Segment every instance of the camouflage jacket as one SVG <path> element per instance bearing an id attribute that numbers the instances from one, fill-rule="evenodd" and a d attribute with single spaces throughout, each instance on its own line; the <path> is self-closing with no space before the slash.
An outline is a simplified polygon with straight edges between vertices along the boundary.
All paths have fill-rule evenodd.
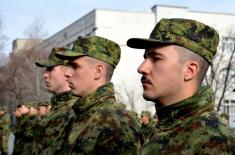
<path id="1" fill-rule="evenodd" d="M 72 108 L 73 108 L 76 114 L 76 119 L 73 124 L 72 129 L 68 137 L 67 152 L 63 152 L 62 154 L 82 154 L 86 155 L 99 154 L 110 154 L 114 155 L 127 154 L 134 154 L 138 155 L 140 150 L 142 134 L 135 120 L 124 110 L 115 105 L 116 100 L 114 94 L 113 84 L 111 82 L 100 87 L 95 91 L 82 98 L 75 103 Z"/>
<path id="2" fill-rule="evenodd" d="M 52 107 L 51 112 L 44 117 L 43 118 L 40 123 L 40 124 L 42 128 L 42 133 L 38 134 L 40 135 L 38 139 L 36 141 L 34 145 L 33 152 L 35 154 L 41 154 L 46 155 L 57 154 L 56 152 L 60 150 L 64 142 L 64 137 L 67 132 L 69 124 L 71 123 L 74 116 L 74 113 L 71 107 L 78 98 L 71 94 L 70 90 L 69 92 L 66 92 L 58 94 L 53 96 L 51 100 Z"/>
<path id="3" fill-rule="evenodd" d="M 28 117 L 24 130 L 24 134 L 21 136 L 23 136 L 22 140 L 23 138 L 23 144 L 24 144 L 22 149 L 22 153 L 20 154 L 25 155 L 31 155 L 32 153 L 32 151 L 31 151 L 33 148 L 33 143 L 39 136 L 38 134 L 41 129 L 39 122 L 40 120 L 39 116 L 26 116 Z"/>
<path id="4" fill-rule="evenodd" d="M 26 133 L 25 131 L 27 127 L 29 119 L 29 116 L 27 115 L 22 115 L 21 117 L 17 119 L 17 123 L 15 128 L 14 131 L 15 136 L 14 147 L 13 155 L 16 155 L 23 154 L 24 143 L 25 139 L 27 139 Z"/>
<path id="5" fill-rule="evenodd" d="M 143 124 L 141 125 L 141 129 L 145 139 L 147 139 L 148 136 L 150 136 L 148 135 L 152 133 L 155 127 L 155 123 L 153 121 L 149 121 L 149 123 L 147 124 Z"/>
<path id="6" fill-rule="evenodd" d="M 8 154 L 8 142 L 10 131 L 10 118 L 9 114 L 3 114 L 5 115 L 1 116 L 0 121 L 0 138 L 1 142 L 0 140 L 1 148 L 1 154 Z"/>
<path id="7" fill-rule="evenodd" d="M 200 90 L 191 97 L 173 105 L 156 109 L 159 120 L 155 130 L 150 137 L 146 142 L 143 147 L 142 151 L 142 155 L 146 155 L 161 154 L 161 155 L 178 154 L 192 155 L 197 154 L 235 154 L 235 136 L 233 132 L 229 127 L 222 123 L 217 114 L 214 110 L 214 94 L 212 88 L 205 86 L 200 88 Z"/>

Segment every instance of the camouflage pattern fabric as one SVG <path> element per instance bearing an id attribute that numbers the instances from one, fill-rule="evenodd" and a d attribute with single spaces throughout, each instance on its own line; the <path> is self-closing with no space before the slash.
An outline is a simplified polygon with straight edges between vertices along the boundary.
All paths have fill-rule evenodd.
<path id="1" fill-rule="evenodd" d="M 216 112 L 214 110 L 214 94 L 212 89 L 208 86 L 200 87 L 200 90 L 191 97 L 183 101 L 170 106 L 155 109 L 159 118 L 159 121 L 153 134 L 149 136 L 149 138 L 144 145 L 142 151 L 142 155 L 153 155 L 157 154 L 161 155 L 178 154 L 192 155 L 197 154 L 209 154 L 213 155 L 217 154 L 221 154 L 225 155 L 230 154 L 235 154 L 235 136 L 233 132 L 227 125 L 223 124 Z"/>
<path id="2" fill-rule="evenodd" d="M 219 35 L 217 31 L 211 27 L 195 20 L 176 18 L 169 19 L 163 18 L 157 23 L 155 27 L 152 31 L 149 38 L 150 39 L 132 38 L 127 41 L 127 44 L 129 47 L 136 48 L 144 49 L 156 47 L 168 44 L 174 44 L 185 47 L 186 48 L 194 52 L 202 57 L 206 60 L 211 64 L 214 55 L 216 54 L 217 48 L 219 41 Z"/>
<path id="3" fill-rule="evenodd" d="M 70 49 L 61 52 L 57 52 L 56 55 L 58 58 L 65 59 L 70 59 L 68 60 L 74 59 L 80 56 L 89 56 L 100 60 L 106 62 L 110 64 L 115 68 L 117 65 L 120 59 L 121 52 L 120 48 L 118 44 L 108 39 L 97 36 L 79 36 L 77 40 L 74 43 L 72 50 L 68 50 Z"/>
<path id="4" fill-rule="evenodd" d="M 39 135 L 37 134 L 40 132 L 38 132 L 41 128 L 39 124 L 40 123 L 40 119 L 39 116 L 28 116 L 28 119 L 25 126 L 24 139 L 23 137 L 24 141 L 23 143 L 24 143 L 22 150 L 23 149 L 22 153 L 20 154 L 25 155 L 32 155 L 33 143 L 34 142 L 36 138 L 38 138 Z"/>
<path id="5" fill-rule="evenodd" d="M 1 146 L 0 146 L 1 148 L 1 154 L 8 154 L 8 142 L 10 131 L 10 118 L 9 113 L 8 115 L 5 110 L 5 113 L 5 114 L 1 116 L 0 117 L 0 138 L 1 142 L 0 140 Z"/>
<path id="6" fill-rule="evenodd" d="M 154 122 L 150 120 L 151 121 L 147 124 L 143 124 L 141 125 L 141 129 L 145 139 L 149 138 L 148 137 L 153 131 L 155 127 L 155 123 Z"/>
<path id="7" fill-rule="evenodd" d="M 78 98 L 71 94 L 70 90 L 69 92 L 66 92 L 54 95 L 51 99 L 52 108 L 51 112 L 42 119 L 40 124 L 43 129 L 43 131 L 39 137 L 34 145 L 33 152 L 35 154 L 47 154 L 49 155 L 54 154 L 58 154 L 60 151 L 63 145 L 65 139 L 65 135 L 67 132 L 69 124 L 73 121 L 74 113 L 71 107 Z"/>
<path id="8" fill-rule="evenodd" d="M 24 143 L 27 138 L 25 130 L 27 127 L 29 119 L 29 116 L 28 115 L 24 115 L 20 117 L 17 121 L 16 127 L 15 127 L 14 131 L 15 139 L 14 146 L 13 155 L 16 155 L 23 154 Z"/>
<path id="9" fill-rule="evenodd" d="M 37 61 L 39 62 L 35 62 L 36 66 L 41 67 L 53 67 L 59 65 L 64 65 L 68 62 L 65 60 L 63 60 L 56 57 L 55 54 L 56 52 L 63 51 L 66 49 L 64 48 L 53 48 L 51 53 L 48 58 L 48 59 Z"/>
<path id="10" fill-rule="evenodd" d="M 90 155 L 95 154 L 118 155 L 125 154 L 138 155 L 140 150 L 141 145 L 142 135 L 140 130 L 137 124 L 133 118 L 122 108 L 115 106 L 116 99 L 115 99 L 113 86 L 111 82 L 100 87 L 95 91 L 82 98 L 75 103 L 72 108 L 76 114 L 76 119 L 73 124 L 72 129 L 68 137 L 67 148 L 60 154 L 83 154 Z"/>

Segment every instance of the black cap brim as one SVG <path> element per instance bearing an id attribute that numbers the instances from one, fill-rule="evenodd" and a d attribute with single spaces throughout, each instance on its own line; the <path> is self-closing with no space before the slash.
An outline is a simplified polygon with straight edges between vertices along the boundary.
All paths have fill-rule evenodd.
<path id="1" fill-rule="evenodd" d="M 127 46 L 132 48 L 141 49 L 146 49 L 156 47 L 162 46 L 168 44 L 173 44 L 170 42 L 165 42 L 164 40 L 164 42 L 156 40 L 157 39 L 152 39 L 136 38 L 132 38 L 127 41 Z"/>

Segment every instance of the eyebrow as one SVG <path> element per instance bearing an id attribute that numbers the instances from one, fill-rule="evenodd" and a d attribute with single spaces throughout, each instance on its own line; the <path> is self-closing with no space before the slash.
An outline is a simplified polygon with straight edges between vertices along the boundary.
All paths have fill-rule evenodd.
<path id="1" fill-rule="evenodd" d="M 77 66 L 77 63 L 69 61 L 66 65 L 67 66 Z"/>
<path id="2" fill-rule="evenodd" d="M 165 57 L 162 53 L 158 53 L 153 50 L 147 50 L 149 51 L 146 50 L 144 54 L 144 58 L 148 57 L 152 57 L 157 56 Z"/>

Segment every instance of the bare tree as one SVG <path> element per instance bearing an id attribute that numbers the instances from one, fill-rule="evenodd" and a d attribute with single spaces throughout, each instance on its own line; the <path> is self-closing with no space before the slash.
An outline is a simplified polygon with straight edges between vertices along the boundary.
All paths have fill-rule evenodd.
<path id="1" fill-rule="evenodd" d="M 126 83 L 123 80 L 120 85 L 117 87 L 119 87 L 117 91 L 116 89 L 117 102 L 120 103 L 125 104 L 129 107 L 130 111 L 134 111 L 136 112 L 140 110 L 152 108 L 154 105 L 154 103 L 152 102 L 147 101 L 143 99 L 142 90 L 141 86 L 132 87 L 128 87 Z M 141 105 L 142 109 L 138 109 L 137 106 L 138 104 Z"/>
<path id="2" fill-rule="evenodd" d="M 221 40 L 222 44 L 219 48 L 218 51 L 219 51 L 216 55 L 207 75 L 205 78 L 205 83 L 211 85 L 212 85 L 213 89 L 214 89 L 217 103 L 217 111 L 219 111 L 225 96 L 227 93 L 232 92 L 234 83 L 233 81 L 235 77 L 233 71 L 234 73 L 235 65 L 234 59 L 235 55 L 235 35 L 230 30 L 228 37 L 223 37 Z"/>
<path id="3" fill-rule="evenodd" d="M 4 65 L 7 61 L 7 59 L 8 61 L 7 56 L 3 51 L 5 47 L 6 42 L 9 38 L 5 35 L 3 33 L 3 28 L 4 30 L 3 25 L 3 19 L 1 15 L 1 11 L 0 14 L 0 66 Z"/>
<path id="4" fill-rule="evenodd" d="M 0 72 L 4 78 L 0 78 L 0 84 L 1 82 L 0 89 L 0 102 L 11 104 L 12 107 L 19 103 L 24 101 L 41 100 L 48 100 L 50 95 L 46 90 L 43 85 L 42 78 L 38 78 L 42 76 L 41 75 L 42 70 L 39 70 L 35 65 L 35 60 L 47 57 L 46 54 L 41 54 L 45 52 L 31 50 L 27 50 L 29 51 L 21 51 L 16 53 L 12 53 L 11 56 L 10 60 L 7 65 L 4 66 L 0 68 Z"/>
<path id="5" fill-rule="evenodd" d="M 26 29 L 24 32 L 24 33 L 27 38 L 34 39 L 45 39 L 48 35 L 48 33 L 44 28 L 45 21 L 40 17 L 38 17 L 34 19 L 31 23 Z"/>

